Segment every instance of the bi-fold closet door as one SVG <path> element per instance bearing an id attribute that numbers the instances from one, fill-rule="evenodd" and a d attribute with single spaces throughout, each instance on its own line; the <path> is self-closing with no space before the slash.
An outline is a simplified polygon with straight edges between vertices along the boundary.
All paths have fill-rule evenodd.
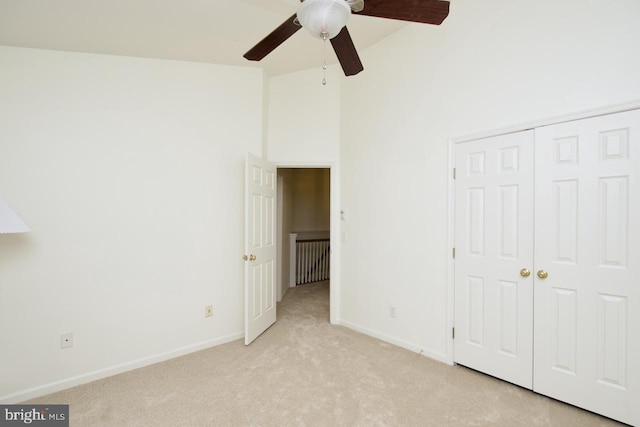
<path id="1" fill-rule="evenodd" d="M 525 131 L 456 144 L 455 225 L 455 324 L 454 361 L 538 392 L 630 424 L 640 425 L 640 245 L 640 110 L 626 112 L 556 124 Z"/>

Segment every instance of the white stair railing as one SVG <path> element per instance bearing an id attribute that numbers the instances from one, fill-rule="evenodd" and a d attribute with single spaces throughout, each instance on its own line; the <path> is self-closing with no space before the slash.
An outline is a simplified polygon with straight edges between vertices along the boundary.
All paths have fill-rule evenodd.
<path id="1" fill-rule="evenodd" d="M 328 237 L 328 232 L 294 233 L 290 234 L 290 286 L 331 279 L 330 278 L 330 241 Z"/>

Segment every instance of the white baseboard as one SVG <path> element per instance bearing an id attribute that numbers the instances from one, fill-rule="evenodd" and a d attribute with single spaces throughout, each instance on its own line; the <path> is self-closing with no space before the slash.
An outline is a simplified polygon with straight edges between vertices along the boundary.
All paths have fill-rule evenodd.
<path id="1" fill-rule="evenodd" d="M 113 366 L 46 384 L 25 390 L 5 396 L 0 397 L 0 403 L 5 404 L 14 404 L 33 399 L 52 393 L 115 375 L 154 364 L 195 352 L 220 345 L 243 338 L 245 332 L 240 332 L 222 337 L 189 345 L 165 352 Z"/>
<path id="2" fill-rule="evenodd" d="M 336 322 L 337 324 L 383 341 L 430 358 L 448 364 L 446 354 L 426 349 L 414 344 L 392 337 L 347 321 L 341 319 Z"/>

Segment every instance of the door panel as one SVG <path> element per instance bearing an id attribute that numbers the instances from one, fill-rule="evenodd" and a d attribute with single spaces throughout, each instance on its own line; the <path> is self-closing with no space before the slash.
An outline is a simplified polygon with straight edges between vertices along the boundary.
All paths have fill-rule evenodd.
<path id="1" fill-rule="evenodd" d="M 529 131 L 457 144 L 456 149 L 456 217 L 455 314 L 456 336 L 454 347 L 455 362 L 459 363 L 528 388 L 532 388 L 532 343 L 533 313 L 532 278 L 520 276 L 520 269 L 533 269 L 533 243 L 531 237 L 533 229 L 533 132 Z"/>
<path id="2" fill-rule="evenodd" d="M 640 424 L 640 300 L 640 291 L 637 278 L 640 261 L 640 230 L 636 219 L 640 217 L 638 172 L 640 168 L 640 112 L 634 111 L 565 123 L 536 129 L 535 269 L 548 272 L 547 279 L 535 278 L 535 323 L 534 390 L 547 395 L 634 425 Z"/>
<path id="3" fill-rule="evenodd" d="M 640 121 L 639 110 L 537 128 L 534 142 L 530 131 L 458 144 L 455 150 L 457 164 L 455 230 L 456 261 L 455 270 L 455 361 L 546 395 L 633 425 L 640 425 L 640 287 L 637 277 L 640 266 Z M 514 269 L 530 268 L 532 273 L 528 280 L 513 274 Z M 533 217 L 526 212 L 535 212 L 535 229 Z M 535 178 L 535 193 L 530 181 Z"/>
<path id="4" fill-rule="evenodd" d="M 275 264 L 276 246 L 275 242 L 276 228 L 275 200 L 276 188 L 276 170 L 274 166 L 252 155 L 248 155 L 246 166 L 246 191 L 245 200 L 246 206 L 245 231 L 245 345 L 250 343 L 276 321 L 275 284 Z"/>

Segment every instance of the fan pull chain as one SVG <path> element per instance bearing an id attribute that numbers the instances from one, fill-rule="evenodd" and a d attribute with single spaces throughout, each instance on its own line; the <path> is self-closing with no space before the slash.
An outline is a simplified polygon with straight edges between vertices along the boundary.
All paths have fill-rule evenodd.
<path id="1" fill-rule="evenodd" d="M 327 84 L 326 77 L 327 64 L 326 61 L 326 46 L 328 37 L 328 33 L 326 32 L 322 32 L 321 35 L 322 38 L 324 43 L 323 52 L 323 65 L 322 67 L 323 71 L 323 75 L 322 84 L 325 85 Z"/>

